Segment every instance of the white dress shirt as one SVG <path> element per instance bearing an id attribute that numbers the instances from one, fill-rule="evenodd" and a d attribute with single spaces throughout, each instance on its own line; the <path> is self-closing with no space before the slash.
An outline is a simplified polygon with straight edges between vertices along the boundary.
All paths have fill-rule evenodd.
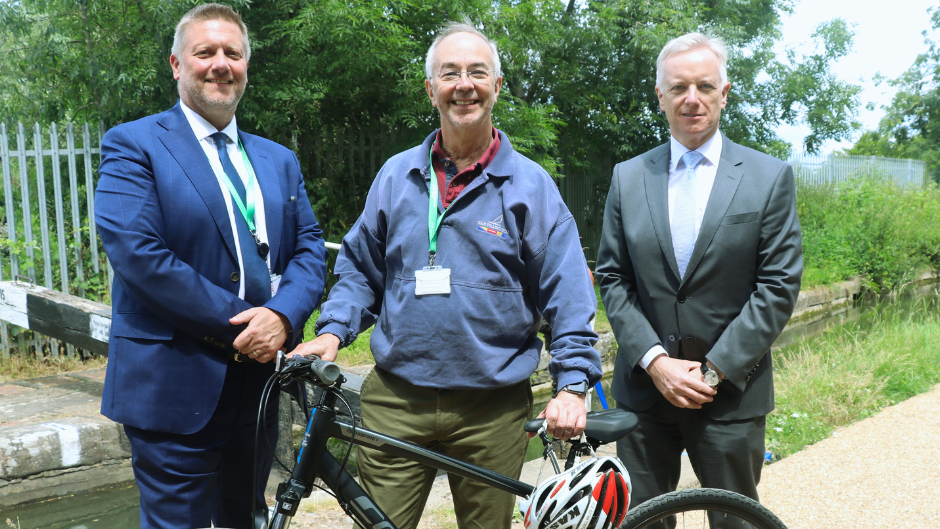
<path id="1" fill-rule="evenodd" d="M 697 241 L 705 211 L 715 179 L 720 158 L 722 145 L 722 135 L 717 131 L 713 136 L 695 151 L 699 152 L 703 157 L 696 169 L 696 177 L 694 197 L 695 203 L 695 221 L 694 236 Z M 682 156 L 691 150 L 680 143 L 675 137 L 671 137 L 670 144 L 670 162 L 668 174 L 668 192 L 667 196 L 670 224 L 672 221 L 679 182 L 686 169 Z M 654 345 L 640 360 L 640 365 L 643 369 L 647 369 L 652 360 L 658 356 L 668 354 L 661 345 Z"/>
<path id="2" fill-rule="evenodd" d="M 188 107 L 184 102 L 180 101 L 181 108 L 196 137 L 204 151 L 215 174 L 224 198 L 235 241 L 239 268 L 239 291 L 238 296 L 243 300 L 245 295 L 244 272 L 241 248 L 236 225 L 235 208 L 231 195 L 225 181 L 225 174 L 219 157 L 218 150 L 212 135 L 219 131 L 204 118 Z M 229 156 L 246 190 L 248 190 L 248 172 L 241 154 L 237 146 L 237 129 L 236 120 L 233 115 L 232 121 L 221 131 L 228 136 L 227 148 Z M 256 184 L 251 190 L 255 206 L 255 221 L 256 234 L 262 242 L 268 243 L 264 210 L 264 204 L 259 183 L 256 177 Z M 269 271 L 271 257 L 269 253 L 267 259 Z M 250 250 L 254 251 L 254 244 Z"/>

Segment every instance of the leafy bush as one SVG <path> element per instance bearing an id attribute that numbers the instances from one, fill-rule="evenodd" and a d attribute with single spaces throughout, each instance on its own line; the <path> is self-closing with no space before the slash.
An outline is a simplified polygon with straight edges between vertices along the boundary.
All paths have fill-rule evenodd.
<path id="1" fill-rule="evenodd" d="M 896 289 L 912 279 L 914 273 L 927 267 L 940 268 L 940 190 L 935 186 L 918 190 L 903 189 L 877 176 L 868 175 L 837 184 L 821 185 L 797 184 L 798 211 L 803 231 L 804 265 L 803 288 L 833 283 L 855 276 L 865 277 L 868 287 L 875 290 Z"/>

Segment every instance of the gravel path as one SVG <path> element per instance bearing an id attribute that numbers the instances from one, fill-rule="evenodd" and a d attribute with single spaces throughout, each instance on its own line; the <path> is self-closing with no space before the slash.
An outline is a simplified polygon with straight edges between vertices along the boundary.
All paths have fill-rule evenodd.
<path id="1" fill-rule="evenodd" d="M 940 499 L 936 486 L 940 478 L 940 385 L 930 391 L 888 408 L 874 416 L 837 431 L 829 438 L 765 468 L 759 488 L 762 503 L 779 516 L 789 529 L 820 528 L 832 529 L 865 527 L 869 529 L 894 527 L 934 529 L 940 528 Z"/>
<path id="2" fill-rule="evenodd" d="M 874 416 L 837 431 L 829 438 L 765 468 L 759 488 L 762 503 L 779 516 L 789 529 L 839 529 L 876 528 L 940 529 L 940 494 L 936 491 L 940 478 L 940 385 L 930 391 L 888 408 Z M 352 525 L 334 503 L 323 502 L 311 512 L 295 517 L 292 529 L 345 529 Z M 429 507 L 419 529 L 440 529 L 454 527 L 453 522 L 438 514 L 439 508 Z M 513 529 L 520 529 L 522 524 L 514 524 Z M 445 492 L 442 499 L 449 499 Z"/>

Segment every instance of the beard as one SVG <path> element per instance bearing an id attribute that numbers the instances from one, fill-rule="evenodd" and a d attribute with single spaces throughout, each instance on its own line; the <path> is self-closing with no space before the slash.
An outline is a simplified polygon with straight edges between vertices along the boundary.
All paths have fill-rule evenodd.
<path id="1" fill-rule="evenodd" d="M 178 84 L 180 89 L 189 95 L 189 99 L 198 107 L 202 109 L 218 111 L 227 111 L 234 114 L 238 104 L 245 90 L 247 82 L 242 84 L 234 83 L 234 89 L 231 95 L 227 97 L 216 95 L 213 99 L 206 91 L 205 83 L 202 79 L 197 79 L 193 73 L 188 71 L 183 71 L 181 78 Z"/>

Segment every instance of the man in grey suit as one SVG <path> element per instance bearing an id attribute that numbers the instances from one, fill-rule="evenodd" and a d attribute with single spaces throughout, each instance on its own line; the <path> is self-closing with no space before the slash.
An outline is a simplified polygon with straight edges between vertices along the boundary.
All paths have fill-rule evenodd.
<path id="1" fill-rule="evenodd" d="M 616 166 L 607 202 L 596 272 L 602 297 L 619 346 L 612 391 L 619 406 L 635 412 L 641 420 L 638 430 L 618 443 L 618 454 L 631 473 L 635 504 L 677 488 L 681 453 L 685 448 L 702 486 L 735 491 L 756 499 L 764 451 L 765 417 L 774 407 L 771 347 L 791 315 L 800 288 L 802 248 L 792 169 L 787 163 L 732 142 L 717 130 L 730 87 L 726 71 L 727 50 L 721 40 L 693 32 L 668 42 L 658 58 L 656 93 L 670 126 L 671 141 Z"/>

